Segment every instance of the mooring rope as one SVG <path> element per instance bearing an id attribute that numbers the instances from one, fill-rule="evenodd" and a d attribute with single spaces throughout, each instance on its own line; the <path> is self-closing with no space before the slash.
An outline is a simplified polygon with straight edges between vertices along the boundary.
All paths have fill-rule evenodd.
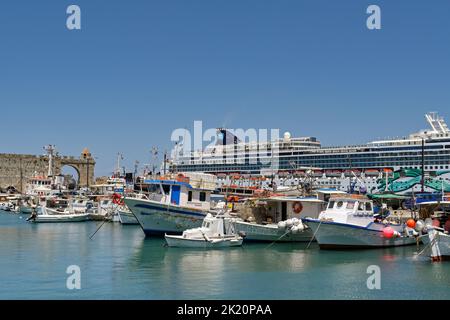
<path id="1" fill-rule="evenodd" d="M 315 237 L 317 232 L 318 232 L 319 229 L 323 220 L 320 220 L 320 222 L 317 229 L 316 230 L 313 235 L 313 236 L 308 244 L 307 248 L 305 249 L 309 249 L 310 245 Z"/>

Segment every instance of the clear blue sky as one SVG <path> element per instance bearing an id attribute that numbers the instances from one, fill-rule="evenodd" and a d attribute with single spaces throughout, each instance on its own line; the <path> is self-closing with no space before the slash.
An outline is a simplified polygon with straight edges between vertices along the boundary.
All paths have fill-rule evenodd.
<path id="1" fill-rule="evenodd" d="M 450 120 L 450 1 L 443 1 L 285 0 L 188 0 L 128 1 L 72 0 L 36 1 L 2 1 L 0 8 L 0 83 L 1 133 L 0 152 L 42 153 L 42 145 L 55 143 L 61 153 L 77 155 L 87 146 L 98 159 L 97 176 L 113 171 L 117 151 L 124 153 L 126 166 L 131 167 L 135 159 L 148 164 L 152 145 L 169 149 L 172 129 L 192 126 L 194 120 L 203 120 L 206 127 L 257 128 L 277 128 L 291 131 L 294 136 L 315 135 L 326 145 L 360 143 L 381 137 L 400 136 L 425 127 L 423 115 L 426 111 L 439 111 Z M 371 4 L 380 5 L 382 12 L 382 30 L 372 32 L 366 28 L 366 7 Z M 66 7 L 71 4 L 80 5 L 82 12 L 82 31 L 66 30 Z"/>

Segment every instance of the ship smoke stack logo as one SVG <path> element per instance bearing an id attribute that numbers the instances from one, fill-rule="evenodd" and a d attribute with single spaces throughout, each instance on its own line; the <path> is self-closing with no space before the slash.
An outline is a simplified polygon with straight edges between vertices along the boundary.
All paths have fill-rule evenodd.
<path id="1" fill-rule="evenodd" d="M 231 165 L 248 164 L 260 165 L 268 169 L 277 171 L 279 167 L 278 158 L 278 154 L 280 142 L 280 138 L 279 129 L 257 129 L 253 128 L 245 129 L 237 129 L 211 128 L 204 130 L 202 121 L 194 121 L 194 127 L 193 134 L 190 130 L 183 128 L 174 129 L 171 136 L 171 141 L 175 143 L 171 156 L 175 160 L 196 158 L 201 163 L 205 162 L 210 163 L 216 159 Z"/>

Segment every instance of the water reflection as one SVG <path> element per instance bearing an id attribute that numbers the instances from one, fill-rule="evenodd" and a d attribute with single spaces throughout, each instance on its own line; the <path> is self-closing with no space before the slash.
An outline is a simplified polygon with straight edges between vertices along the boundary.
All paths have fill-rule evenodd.
<path id="1" fill-rule="evenodd" d="M 99 226 L 97 222 L 58 224 L 30 224 L 14 214 L 0 214 L 0 283 L 0 298 L 67 299 L 358 299 L 391 299 L 450 298 L 450 263 L 431 264 L 426 257 L 418 257 L 414 254 L 419 251 L 415 246 L 380 250 L 350 251 L 322 251 L 314 243 L 307 249 L 307 244 L 283 243 L 273 245 L 249 243 L 240 248 L 213 250 L 201 250 L 164 247 L 164 239 L 146 239 L 139 227 L 105 223 L 92 240 L 88 238 Z M 66 275 L 65 270 L 69 264 L 78 264 L 82 270 L 82 290 L 70 293 L 65 287 Z M 382 273 L 382 290 L 368 290 L 366 285 L 368 265 L 379 265 Z"/>

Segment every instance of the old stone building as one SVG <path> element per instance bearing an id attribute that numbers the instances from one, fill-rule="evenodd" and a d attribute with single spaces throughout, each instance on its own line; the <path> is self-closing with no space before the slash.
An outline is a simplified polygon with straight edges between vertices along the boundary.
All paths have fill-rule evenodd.
<path id="1" fill-rule="evenodd" d="M 0 188 L 4 189 L 10 186 L 14 187 L 20 191 L 24 190 L 28 179 L 36 175 L 46 176 L 48 172 L 49 160 L 48 156 L 40 155 L 42 156 L 19 154 L 0 154 Z M 95 161 L 88 149 L 84 149 L 79 158 L 66 156 L 54 156 L 53 161 L 53 171 L 55 175 L 61 174 L 63 167 L 68 166 L 74 168 L 78 175 L 78 184 L 80 187 L 92 185 L 95 181 L 94 179 Z"/>

